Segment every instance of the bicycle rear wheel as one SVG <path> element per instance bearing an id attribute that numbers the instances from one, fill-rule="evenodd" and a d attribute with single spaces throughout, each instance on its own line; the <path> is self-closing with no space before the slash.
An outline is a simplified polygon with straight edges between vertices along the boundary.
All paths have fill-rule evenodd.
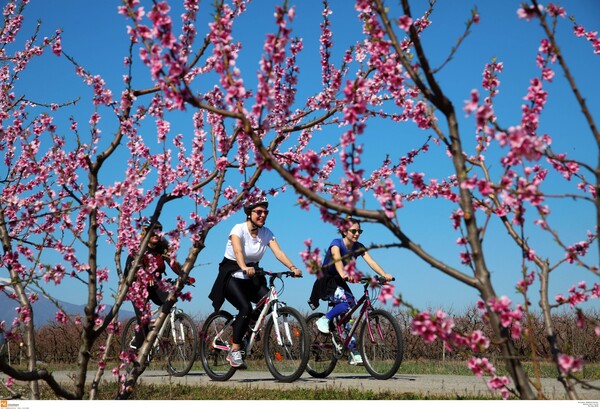
<path id="1" fill-rule="evenodd" d="M 377 379 L 388 379 L 395 375 L 401 364 L 403 357 L 403 341 L 400 327 L 397 321 L 388 311 L 382 310 L 373 310 L 369 315 L 368 322 L 366 319 L 362 325 L 358 342 L 359 351 L 362 356 L 364 365 L 368 372 Z"/>
<path id="2" fill-rule="evenodd" d="M 229 313 L 225 311 L 219 311 L 211 314 L 206 320 L 202 328 L 200 335 L 200 355 L 202 365 L 206 373 L 212 380 L 219 381 L 225 381 L 231 378 L 237 369 L 232 367 L 226 358 L 232 341 L 233 329 L 231 324 L 233 320 L 233 316 Z"/>
<path id="3" fill-rule="evenodd" d="M 283 307 L 278 309 L 278 316 L 276 321 L 272 314 L 265 327 L 265 337 L 263 341 L 263 345 L 266 363 L 269 370 L 276 379 L 282 382 L 292 382 L 299 378 L 305 370 L 308 360 L 308 345 L 309 341 L 307 327 L 304 319 L 298 311 L 290 307 Z"/>
<path id="4" fill-rule="evenodd" d="M 167 370 L 169 374 L 179 377 L 184 376 L 190 371 L 196 358 L 197 350 L 197 332 L 195 324 L 191 318 L 186 314 L 182 312 L 176 312 L 172 328 L 169 321 L 164 335 L 168 342 L 165 346 L 167 359 Z"/>
<path id="5" fill-rule="evenodd" d="M 306 320 L 307 328 L 309 335 L 309 359 L 306 370 L 312 377 L 319 378 L 324 378 L 331 374 L 335 368 L 337 363 L 337 357 L 331 334 L 325 334 L 319 331 L 316 325 L 316 321 L 325 314 L 317 312 L 310 315 Z"/>

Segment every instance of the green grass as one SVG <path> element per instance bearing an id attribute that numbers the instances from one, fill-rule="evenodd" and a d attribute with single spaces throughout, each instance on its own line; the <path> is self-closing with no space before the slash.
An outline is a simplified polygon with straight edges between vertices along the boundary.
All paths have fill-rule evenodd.
<path id="1" fill-rule="evenodd" d="M 310 388 L 278 389 L 262 389 L 252 386 L 233 387 L 213 385 L 208 386 L 164 385 L 145 384 L 142 380 L 137 386 L 135 391 L 131 398 L 137 400 L 171 400 L 476 400 L 501 399 L 497 397 L 492 398 L 489 394 L 483 395 L 466 394 L 449 396 L 445 395 L 438 396 L 433 394 L 399 393 L 388 391 L 374 391 L 354 389 L 349 388 L 340 390 L 332 387 L 314 389 Z M 464 375 L 473 376 L 464 361 L 403 361 L 398 374 Z M 114 399 L 117 393 L 118 386 L 114 381 L 104 380 L 100 389 L 99 399 L 106 400 Z M 580 377 L 589 380 L 595 380 L 600 379 L 600 363 L 593 363 L 587 365 Z M 340 373 L 367 373 L 364 367 L 351 366 L 344 361 L 339 361 L 333 374 Z M 556 378 L 556 368 L 549 363 L 541 363 L 539 368 L 540 376 L 544 378 Z M 263 362 L 249 361 L 249 371 L 268 371 Z M 56 399 L 46 386 L 42 387 L 43 399 Z M 534 375 L 533 364 L 527 362 L 523 364 L 530 376 Z M 191 372 L 203 372 L 201 365 L 197 362 Z M 151 363 L 150 370 L 160 370 L 160 365 Z M 64 367 L 58 368 L 51 364 L 51 370 L 64 370 L 69 369 Z M 29 393 L 23 384 L 22 392 L 25 397 Z M 501 365 L 497 365 L 500 375 L 503 371 Z"/>
<path id="2" fill-rule="evenodd" d="M 310 388 L 278 389 L 261 389 L 254 386 L 232 387 L 209 385 L 211 386 L 164 385 L 146 384 L 141 381 L 129 399 L 134 400 L 497 400 L 497 397 L 490 397 L 490 394 L 482 395 L 469 395 L 465 394 L 452 396 L 444 395 L 405 393 L 397 393 L 389 391 L 374 391 L 354 389 L 339 389 L 331 387 L 314 389 Z M 118 386 L 115 382 L 103 381 L 99 389 L 98 400 L 112 400 L 116 397 Z M 42 400 L 55 400 L 56 398 L 47 386 L 41 385 Z M 28 392 L 23 384 L 21 392 L 25 397 Z M 87 395 L 82 399 L 87 400 Z"/>

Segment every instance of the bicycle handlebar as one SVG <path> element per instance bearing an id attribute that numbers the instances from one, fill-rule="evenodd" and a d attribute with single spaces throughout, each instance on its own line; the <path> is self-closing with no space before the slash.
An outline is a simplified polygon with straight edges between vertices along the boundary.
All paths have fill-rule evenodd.
<path id="1" fill-rule="evenodd" d="M 368 284 L 372 282 L 373 282 L 373 280 L 377 281 L 380 285 L 382 285 L 388 282 L 384 277 L 378 275 L 373 277 L 369 276 L 362 276 L 356 283 L 364 284 Z M 395 281 L 395 277 L 391 277 L 393 278 L 389 281 Z M 344 280 L 349 281 L 347 276 Z"/>
<path id="2" fill-rule="evenodd" d="M 255 270 L 255 271 L 257 275 L 270 276 L 278 278 L 285 277 L 289 277 L 298 278 L 302 277 L 302 275 L 296 276 L 293 272 L 289 271 L 273 272 L 265 270 L 259 267 L 258 266 Z"/>
<path id="3" fill-rule="evenodd" d="M 195 279 L 192 277 L 188 277 L 187 281 L 186 279 L 185 285 L 195 287 L 194 282 L 195 284 Z M 167 278 L 166 281 L 167 282 L 174 285 L 176 282 L 176 280 L 171 278 Z"/>

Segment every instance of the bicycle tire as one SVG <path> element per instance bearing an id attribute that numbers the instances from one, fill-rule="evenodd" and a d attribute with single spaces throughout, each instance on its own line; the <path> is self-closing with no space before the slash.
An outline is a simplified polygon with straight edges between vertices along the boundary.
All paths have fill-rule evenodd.
<path id="1" fill-rule="evenodd" d="M 232 315 L 225 311 L 219 311 L 211 314 L 206 320 L 200 333 L 200 356 L 202 365 L 206 373 L 212 380 L 219 381 L 225 381 L 231 378 L 237 369 L 232 367 L 226 358 L 228 353 L 232 338 L 233 329 L 230 324 L 233 319 Z M 217 341 L 219 347 L 214 347 L 213 342 L 218 332 L 222 330 L 227 325 L 227 329 Z"/>
<path id="2" fill-rule="evenodd" d="M 171 322 L 167 322 L 167 326 L 165 330 L 164 337 L 169 342 L 165 345 L 167 360 L 167 372 L 173 376 L 180 377 L 187 375 L 191 369 L 195 361 L 197 352 L 197 332 L 195 324 L 191 317 L 182 312 L 176 312 L 174 320 L 174 332 L 171 326 Z"/>
<path id="3" fill-rule="evenodd" d="M 359 351 L 363 359 L 363 363 L 368 372 L 375 378 L 381 380 L 388 379 L 395 375 L 401 364 L 403 357 L 403 342 L 401 330 L 397 321 L 392 314 L 384 310 L 377 309 L 369 312 L 368 322 L 366 319 L 362 324 L 358 343 Z"/>
<path id="4" fill-rule="evenodd" d="M 325 334 L 319 331 L 316 325 L 316 321 L 326 314 L 318 312 L 310 315 L 306 318 L 306 322 L 309 335 L 309 359 L 306 370 L 311 377 L 320 378 L 325 378 L 332 373 L 336 366 L 338 360 L 335 351 L 335 346 L 333 343 L 331 334 Z"/>
<path id="5" fill-rule="evenodd" d="M 137 350 L 134 348 L 132 346 L 135 336 L 137 321 L 135 317 L 131 317 L 126 323 L 123 331 L 121 337 L 121 346 L 120 344 L 121 353 L 120 357 L 124 365 L 125 372 L 130 372 L 133 368 L 133 367 L 138 365 L 135 361 L 135 357 L 137 354 Z M 149 363 L 150 359 L 150 355 L 149 355 L 146 362 Z"/>
<path id="6" fill-rule="evenodd" d="M 308 353 L 309 337 L 304 317 L 296 310 L 290 307 L 283 307 L 278 309 L 278 318 L 276 323 L 272 314 L 266 324 L 264 332 L 263 347 L 266 363 L 269 370 L 276 380 L 287 383 L 297 380 L 305 370 L 309 358 Z M 276 325 L 282 337 L 282 345 L 279 345 L 276 332 Z"/>
<path id="7" fill-rule="evenodd" d="M 128 352 L 131 348 L 131 343 L 133 342 L 135 334 L 136 318 L 132 317 L 125 324 L 123 332 L 121 336 L 121 352 Z"/>

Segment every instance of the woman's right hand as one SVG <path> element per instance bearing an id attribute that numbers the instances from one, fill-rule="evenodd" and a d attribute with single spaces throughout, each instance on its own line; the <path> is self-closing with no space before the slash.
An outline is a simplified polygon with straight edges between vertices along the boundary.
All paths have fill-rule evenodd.
<path id="1" fill-rule="evenodd" d="M 253 277 L 254 276 L 256 272 L 254 267 L 247 267 L 244 271 L 249 277 Z"/>

